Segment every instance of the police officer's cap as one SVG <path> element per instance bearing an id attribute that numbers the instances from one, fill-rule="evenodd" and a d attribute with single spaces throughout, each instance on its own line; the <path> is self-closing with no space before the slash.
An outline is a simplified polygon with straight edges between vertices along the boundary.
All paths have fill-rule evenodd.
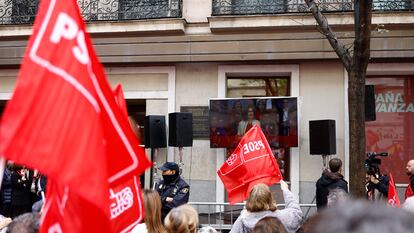
<path id="1" fill-rule="evenodd" d="M 167 162 L 163 164 L 164 165 L 159 168 L 162 171 L 170 170 L 174 170 L 178 171 L 179 170 L 179 166 L 174 162 Z"/>

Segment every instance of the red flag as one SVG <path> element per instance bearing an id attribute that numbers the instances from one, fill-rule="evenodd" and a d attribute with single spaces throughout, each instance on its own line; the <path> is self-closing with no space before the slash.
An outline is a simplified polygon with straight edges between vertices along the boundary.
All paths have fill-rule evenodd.
<path id="1" fill-rule="evenodd" d="M 115 99 L 117 104 L 121 109 L 121 110 L 128 118 L 128 113 L 126 103 L 124 96 L 123 89 L 122 90 L 122 85 L 118 83 L 115 87 L 113 93 L 114 91 Z"/>
<path id="2" fill-rule="evenodd" d="M 228 193 L 229 202 L 232 204 L 243 201 L 248 197 L 251 190 L 255 184 L 262 183 L 269 185 L 269 186 L 283 179 L 276 161 L 273 155 L 269 145 L 260 127 L 255 125 L 244 135 L 235 150 L 217 172 L 225 187 Z"/>
<path id="3" fill-rule="evenodd" d="M 42 224 L 39 232 L 55 233 L 72 232 L 111 232 L 111 225 L 107 217 L 97 206 L 92 204 L 79 196 L 68 186 L 60 186 L 53 179 L 48 179 L 47 190 L 47 199 L 43 209 L 41 222 Z"/>
<path id="4" fill-rule="evenodd" d="M 400 207 L 400 201 L 398 195 L 398 193 L 396 189 L 392 174 L 390 173 L 389 191 L 388 192 L 388 205 L 395 207 Z"/>
<path id="5" fill-rule="evenodd" d="M 110 194 L 116 197 L 120 193 L 132 194 L 136 204 L 140 198 L 139 193 L 135 188 L 136 184 L 132 181 L 150 165 L 124 114 L 116 104 L 113 93 L 105 77 L 102 67 L 97 58 L 81 17 L 76 1 L 42 0 L 34 26 L 33 34 L 29 41 L 28 46 L 19 75 L 16 89 L 12 98 L 6 107 L 0 127 L 0 155 L 21 164 L 37 169 L 62 187 L 68 187 L 76 200 L 89 203 L 97 208 L 87 208 L 87 204 L 71 203 L 93 219 L 95 209 L 106 216 L 107 222 L 111 217 L 113 229 L 128 230 L 143 216 L 139 213 L 125 222 L 122 214 L 114 215 L 109 211 L 117 207 L 110 199 Z M 127 205 L 122 208 L 122 213 L 130 212 L 134 205 Z M 72 228 L 72 232 L 89 232 L 84 228 Z M 64 218 L 71 218 L 70 214 L 66 214 Z M 47 195 L 55 195 L 53 191 Z M 112 231 L 109 227 L 104 231 Z"/>

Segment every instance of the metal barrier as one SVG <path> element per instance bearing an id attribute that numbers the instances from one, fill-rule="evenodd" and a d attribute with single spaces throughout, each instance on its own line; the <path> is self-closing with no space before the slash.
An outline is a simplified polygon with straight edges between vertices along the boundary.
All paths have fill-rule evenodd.
<path id="1" fill-rule="evenodd" d="M 241 212 L 245 205 L 244 203 L 239 203 L 232 205 L 228 203 L 204 202 L 190 202 L 187 203 L 194 207 L 197 211 L 199 215 L 199 220 L 200 226 L 210 226 L 218 230 L 230 230 L 233 224 L 239 216 Z M 304 217 L 306 220 L 312 208 L 316 212 L 316 204 L 299 204 L 304 214 Z M 277 204 L 278 209 L 282 209 L 286 206 L 283 204 Z"/>

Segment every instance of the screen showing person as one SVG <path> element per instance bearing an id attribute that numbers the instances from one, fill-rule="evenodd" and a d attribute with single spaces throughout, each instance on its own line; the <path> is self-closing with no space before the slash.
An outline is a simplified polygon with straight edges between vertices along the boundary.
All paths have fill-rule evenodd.
<path id="1" fill-rule="evenodd" d="M 240 140 L 247 131 L 255 125 L 257 125 L 261 127 L 269 143 L 272 148 L 286 148 L 298 146 L 297 127 L 297 97 L 266 97 L 264 98 L 237 98 L 215 99 L 210 99 L 210 148 L 235 148 Z"/>

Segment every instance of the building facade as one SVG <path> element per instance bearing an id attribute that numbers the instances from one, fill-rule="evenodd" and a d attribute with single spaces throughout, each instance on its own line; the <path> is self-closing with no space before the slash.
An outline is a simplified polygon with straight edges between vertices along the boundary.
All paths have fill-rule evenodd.
<path id="1" fill-rule="evenodd" d="M 210 0 L 78 0 L 78 4 L 87 23 L 87 28 L 111 84 L 122 83 L 130 113 L 142 127 L 145 115 L 166 115 L 172 112 L 188 111 L 193 112 L 195 133 L 193 147 L 183 149 L 183 176 L 191 185 L 190 201 L 205 202 L 225 202 L 225 191 L 215 172 L 226 159 L 227 149 L 210 149 L 208 122 L 208 107 L 210 98 L 266 96 L 298 96 L 298 123 L 299 147 L 283 149 L 286 156 L 281 159 L 293 192 L 300 197 L 300 203 L 311 203 L 315 192 L 315 183 L 322 171 L 322 157 L 309 155 L 309 120 L 332 119 L 336 121 L 336 140 L 337 154 L 344 162 L 344 175 L 349 177 L 349 155 L 347 89 L 348 82 L 347 73 L 326 39 L 319 31 L 313 16 L 309 12 L 303 0 Z M 377 121 L 368 123 L 367 130 L 369 151 L 387 150 L 392 156 L 384 160 L 386 172 L 392 171 L 402 188 L 407 182 L 403 174 L 406 160 L 414 158 L 412 142 L 414 125 L 414 26 L 414 0 L 374 0 L 373 26 L 371 45 L 371 60 L 368 70 L 367 83 L 376 84 L 376 101 Z M 4 106 L 12 94 L 18 71 L 32 28 L 38 1 L 0 0 L 0 57 L 0 105 Z M 327 0 L 320 4 L 329 22 L 341 41 L 352 49 L 353 35 L 353 4 L 351 0 L 341 1 Z M 157 163 L 180 160 L 178 148 L 159 148 L 156 159 Z M 150 172 L 146 172 L 145 186 L 149 188 Z"/>

